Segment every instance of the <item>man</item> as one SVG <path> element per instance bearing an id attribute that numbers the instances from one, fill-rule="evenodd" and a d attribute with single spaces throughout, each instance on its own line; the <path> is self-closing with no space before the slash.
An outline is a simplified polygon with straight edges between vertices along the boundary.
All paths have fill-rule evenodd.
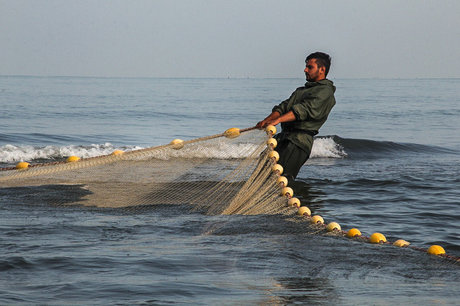
<path id="1" fill-rule="evenodd" d="M 283 175 L 287 177 L 289 181 L 293 181 L 297 176 L 300 169 L 310 156 L 314 136 L 318 133 L 319 129 L 325 122 L 332 108 L 336 104 L 334 96 L 335 88 L 332 81 L 326 79 L 331 63 L 331 59 L 328 54 L 320 52 L 316 52 L 309 55 L 306 59 L 306 67 L 304 71 L 306 76 L 307 83 L 302 87 L 297 88 L 288 99 L 273 108 L 272 113 L 263 120 L 257 123 L 256 127 L 260 128 L 264 128 L 269 125 L 277 125 L 281 122 L 282 132 L 275 136 L 278 142 L 277 150 L 280 156 L 278 163 L 284 168 Z"/>

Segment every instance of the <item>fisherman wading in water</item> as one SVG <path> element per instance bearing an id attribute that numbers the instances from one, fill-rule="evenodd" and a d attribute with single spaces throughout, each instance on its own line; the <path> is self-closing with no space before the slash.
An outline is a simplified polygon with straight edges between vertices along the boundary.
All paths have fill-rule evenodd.
<path id="1" fill-rule="evenodd" d="M 335 88 L 332 81 L 326 79 L 331 63 L 331 59 L 328 54 L 320 52 L 316 52 L 309 55 L 306 59 L 306 67 L 304 71 L 306 76 L 307 83 L 302 87 L 297 88 L 288 99 L 273 108 L 271 114 L 263 120 L 257 123 L 256 127 L 261 129 L 271 125 L 276 125 L 281 123 L 282 131 L 274 137 L 278 142 L 276 149 L 280 156 L 278 163 L 284 168 L 283 174 L 290 181 L 294 181 L 301 167 L 309 158 L 313 144 L 313 137 L 318 134 L 320 127 L 325 123 L 332 108 L 336 104 L 334 96 Z"/>

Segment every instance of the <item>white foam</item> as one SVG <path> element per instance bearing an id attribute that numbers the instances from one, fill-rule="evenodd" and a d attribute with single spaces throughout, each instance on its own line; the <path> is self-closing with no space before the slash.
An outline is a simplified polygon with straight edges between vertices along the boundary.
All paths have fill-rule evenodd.
<path id="1" fill-rule="evenodd" d="M 164 151 L 160 151 L 154 155 L 156 158 L 163 159 L 168 159 L 173 157 L 190 158 L 213 158 L 220 159 L 243 158 L 248 157 L 249 153 L 254 151 L 257 145 L 253 143 L 230 143 L 223 139 L 223 140 L 207 144 L 205 147 L 198 146 L 186 147 L 180 150 Z M 341 146 L 334 141 L 333 137 L 329 137 L 325 138 L 315 138 L 310 158 L 342 158 L 348 156 Z"/>
<path id="2" fill-rule="evenodd" d="M 212 145 L 206 147 L 206 149 L 191 150 L 189 151 L 185 150 L 182 152 L 185 156 L 193 158 L 214 158 L 219 159 L 240 158 L 244 158 L 248 156 L 248 152 L 253 152 L 257 147 L 257 145 L 249 143 L 230 144 L 225 142 L 219 142 Z M 179 153 L 179 150 L 174 153 Z"/>
<path id="3" fill-rule="evenodd" d="M 347 156 L 347 154 L 340 145 L 336 143 L 332 137 L 325 138 L 315 138 L 310 156 L 310 158 L 342 158 Z"/>
<path id="4" fill-rule="evenodd" d="M 249 152 L 252 152 L 257 149 L 257 145 L 253 143 L 229 143 L 224 140 L 209 143 L 205 146 L 186 146 L 182 149 L 178 150 L 171 150 L 154 152 L 153 156 L 156 158 L 167 160 L 171 158 L 186 158 L 190 159 L 197 158 L 232 159 L 245 158 L 249 156 Z"/>
<path id="5" fill-rule="evenodd" d="M 73 155 L 85 158 L 109 154 L 113 152 L 114 150 L 119 149 L 127 151 L 129 150 L 142 149 L 139 147 L 132 147 L 116 148 L 110 143 L 106 143 L 104 144 L 94 144 L 86 146 L 78 146 L 74 145 L 62 146 L 47 146 L 43 147 L 25 146 L 5 145 L 0 147 L 0 162 L 5 163 L 10 163 L 24 161 L 30 161 L 40 159 L 61 159 Z"/>
<path id="6" fill-rule="evenodd" d="M 78 146 L 74 145 L 62 146 L 47 146 L 43 147 L 25 146 L 5 145 L 0 147 L 0 163 L 13 163 L 23 161 L 30 161 L 42 159 L 47 160 L 53 160 L 62 159 L 74 155 L 82 158 L 86 158 L 110 154 L 117 149 L 127 151 L 142 149 L 142 147 L 133 146 L 129 147 L 116 147 L 109 142 L 104 144 L 94 144 L 86 146 Z M 157 158 L 166 159 L 173 157 L 198 158 L 215 158 L 219 159 L 238 158 L 246 158 L 249 152 L 253 152 L 255 144 L 249 143 L 229 143 L 225 141 L 219 141 L 208 145 L 206 148 L 201 147 L 185 148 L 181 150 L 174 150 L 167 153 L 163 152 L 159 152 Z M 327 138 L 316 138 L 314 142 L 310 158 L 340 158 L 348 156 L 341 146 L 335 142 L 331 136 Z"/>

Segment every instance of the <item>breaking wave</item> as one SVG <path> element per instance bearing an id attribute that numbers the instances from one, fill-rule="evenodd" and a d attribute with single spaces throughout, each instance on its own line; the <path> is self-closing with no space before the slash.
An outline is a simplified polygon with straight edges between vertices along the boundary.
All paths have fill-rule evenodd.
<path id="1" fill-rule="evenodd" d="M 310 158 L 373 158 L 390 156 L 396 153 L 431 153 L 435 152 L 440 153 L 453 153 L 452 150 L 439 147 L 407 143 L 399 143 L 387 141 L 380 141 L 360 139 L 342 138 L 333 134 L 332 136 L 322 136 L 315 139 Z M 7 144 L 0 147 L 0 163 L 5 164 L 11 164 L 22 161 L 37 162 L 57 161 L 73 155 L 86 158 L 109 154 L 116 150 L 130 151 L 144 148 L 140 146 L 116 146 L 110 143 L 102 144 L 80 145 L 66 145 L 60 146 L 54 145 L 40 146 Z M 205 150 L 199 150 L 188 152 L 186 157 L 195 158 L 238 158 L 246 157 L 232 154 L 232 152 L 241 152 L 246 150 L 234 148 L 234 146 L 252 146 L 255 144 L 230 144 L 222 142 Z M 175 156 L 181 154 L 179 150 L 172 153 Z"/>

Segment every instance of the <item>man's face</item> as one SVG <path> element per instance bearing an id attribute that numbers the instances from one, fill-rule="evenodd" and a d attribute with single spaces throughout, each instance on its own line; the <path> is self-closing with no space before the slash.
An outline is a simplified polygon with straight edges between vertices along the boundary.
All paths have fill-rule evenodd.
<path id="1" fill-rule="evenodd" d="M 319 81 L 325 78 L 325 67 L 322 67 L 318 68 L 318 66 L 316 62 L 316 59 L 311 59 L 307 61 L 305 70 L 304 71 L 306 76 L 306 80 L 310 82 L 314 82 Z"/>

